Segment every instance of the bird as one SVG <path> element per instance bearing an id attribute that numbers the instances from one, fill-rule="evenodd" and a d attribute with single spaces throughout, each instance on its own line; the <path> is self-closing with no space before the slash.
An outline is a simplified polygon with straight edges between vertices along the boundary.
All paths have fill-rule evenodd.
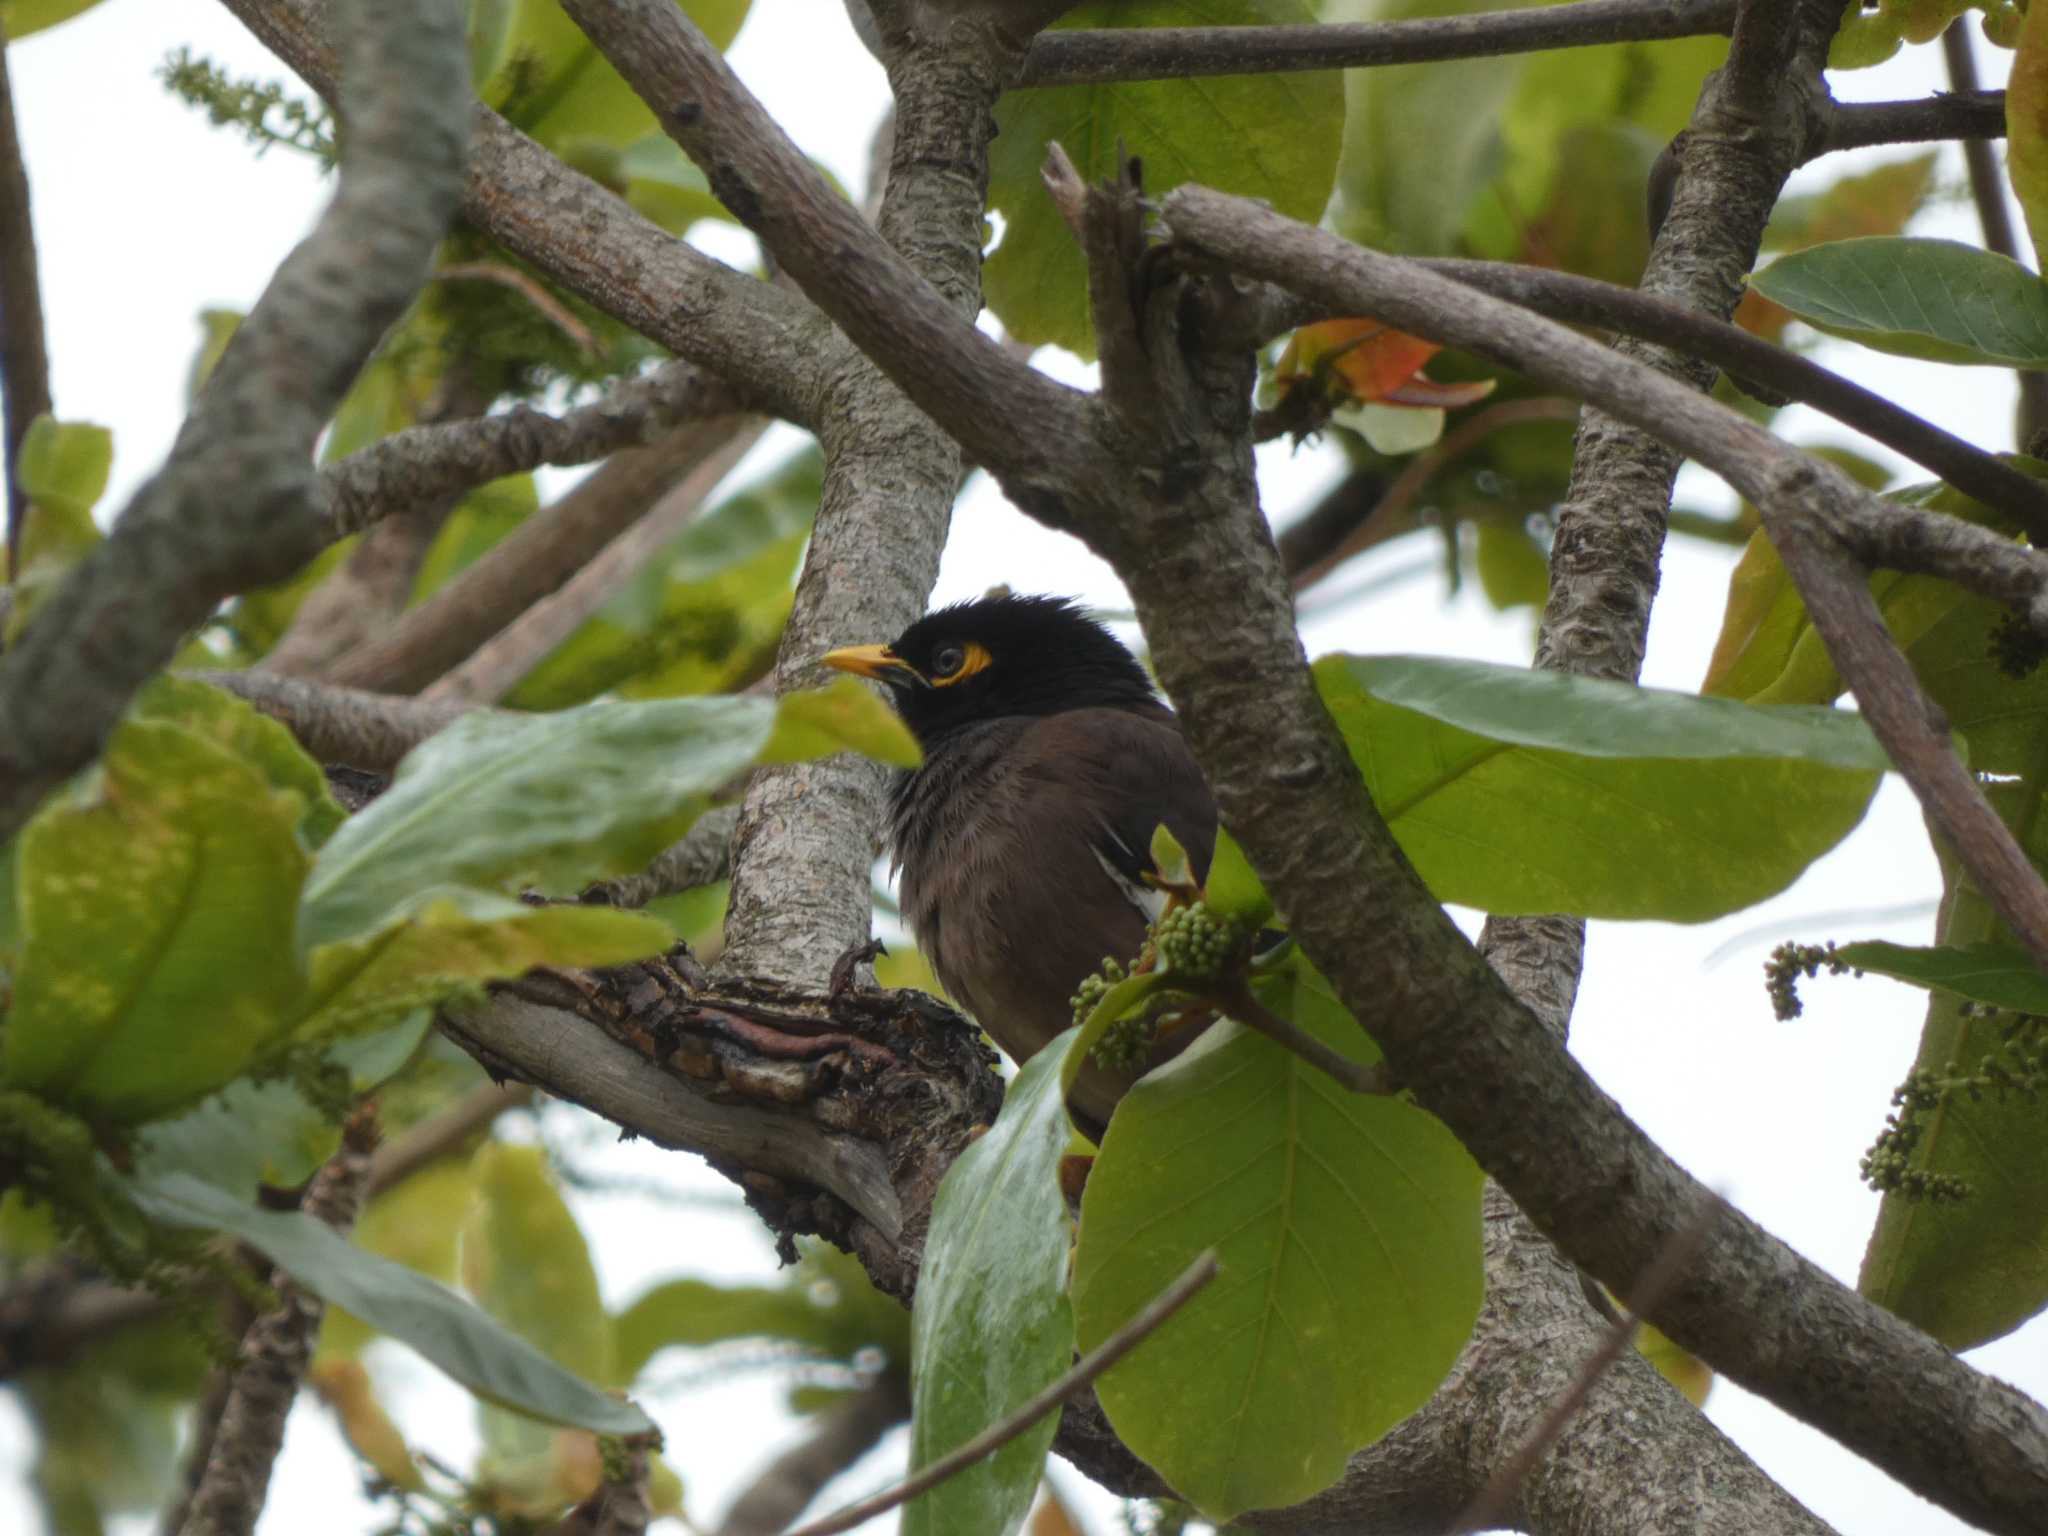
<path id="1" fill-rule="evenodd" d="M 829 667 L 879 681 L 924 751 L 921 767 L 900 771 L 890 791 L 886 828 L 906 921 L 944 990 L 1020 1065 L 1070 1024 L 1076 988 L 1108 958 L 1131 961 L 1164 904 L 1150 852 L 1154 829 L 1163 823 L 1185 849 L 1197 880 L 1205 877 L 1218 826 L 1214 801 L 1178 724 L 1136 656 L 1070 599 L 1003 593 L 936 609 L 886 643 L 837 648 L 820 658 Z M 1183 1048 L 1191 1035 L 1171 1036 L 1134 1072 L 1086 1066 L 1067 1101 L 1079 1124 L 1097 1135 L 1136 1076 Z"/>

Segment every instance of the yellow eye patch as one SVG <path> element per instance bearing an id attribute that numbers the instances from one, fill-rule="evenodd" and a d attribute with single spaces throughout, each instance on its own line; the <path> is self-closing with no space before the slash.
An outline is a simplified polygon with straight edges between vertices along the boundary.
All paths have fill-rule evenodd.
<path id="1" fill-rule="evenodd" d="M 934 686 L 942 687 L 956 683 L 977 673 L 990 665 L 993 659 L 987 649 L 978 643 L 969 642 L 962 645 L 945 647 L 934 658 L 934 670 L 928 681 Z M 946 663 L 951 663 L 949 670 L 940 670 Z M 959 654 L 956 662 L 953 656 L 954 652 Z"/>

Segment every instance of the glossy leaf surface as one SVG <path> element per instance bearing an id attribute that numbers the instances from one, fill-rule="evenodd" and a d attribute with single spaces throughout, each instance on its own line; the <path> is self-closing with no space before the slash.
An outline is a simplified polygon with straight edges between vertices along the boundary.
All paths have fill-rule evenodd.
<path id="1" fill-rule="evenodd" d="M 912 1469 L 926 1465 L 1015 1409 L 1067 1369 L 1073 1351 L 1073 1330 L 1064 1293 L 1070 1231 L 1056 1171 L 1070 1137 L 1061 1070 L 1077 1031 L 1069 1030 L 1032 1056 L 1013 1081 L 996 1124 L 956 1159 L 937 1195 L 912 1321 Z M 959 1472 L 905 1507 L 904 1536 L 943 1536 L 966 1531 L 1006 1536 L 1019 1530 L 1032 1502 L 1057 1422 L 1050 1415 L 991 1457 Z"/>
<path id="2" fill-rule="evenodd" d="M 567 1371 L 455 1293 L 416 1272 L 357 1248 L 325 1225 L 303 1214 L 259 1210 L 184 1174 L 129 1188 L 148 1216 L 172 1225 L 225 1231 L 255 1246 L 303 1285 L 413 1348 L 481 1398 L 549 1422 L 575 1425 L 611 1435 L 647 1431 L 650 1421 L 629 1402 L 610 1396 Z"/>
<path id="3" fill-rule="evenodd" d="M 1437 897 L 1503 913 L 1573 912 L 1591 916 L 1698 921 L 1748 905 L 1780 890 L 1859 822 L 1887 760 L 1859 717 L 1817 708 L 1766 708 L 1514 667 L 1427 657 L 1339 657 L 1317 661 L 1317 682 L 1383 817 Z"/>
<path id="4" fill-rule="evenodd" d="M 1297 1502 L 1334 1482 L 1351 1454 L 1384 1433 L 1434 1393 L 1469 1334 L 1482 1295 L 1478 1168 L 1439 1121 L 1395 1097 L 1356 1094 L 1263 1037 L 1224 1021 L 1132 1090 L 1119 1106 L 1086 1187 L 1073 1285 L 1078 1345 L 1095 1348 L 1211 1247 L 1223 1262 L 1219 1277 L 1097 1384 L 1105 1410 L 1125 1443 L 1213 1519 Z M 1260 990 L 1265 1004 L 1354 1060 L 1377 1059 L 1369 1039 L 1300 957 Z"/>

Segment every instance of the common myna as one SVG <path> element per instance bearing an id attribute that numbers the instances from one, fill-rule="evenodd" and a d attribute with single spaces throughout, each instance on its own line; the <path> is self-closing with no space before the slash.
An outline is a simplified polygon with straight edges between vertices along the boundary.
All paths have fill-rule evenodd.
<path id="1" fill-rule="evenodd" d="M 925 751 L 924 765 L 899 777 L 892 793 L 889 829 L 905 917 L 943 986 L 1015 1060 L 1024 1061 L 1072 1022 L 1070 997 L 1105 958 L 1132 959 L 1165 898 L 1147 879 L 1153 830 L 1163 822 L 1186 849 L 1198 877 L 1205 874 L 1215 839 L 1215 805 L 1171 712 L 1156 696 L 1144 669 L 1114 636 L 1064 599 L 1001 595 L 928 613 L 889 644 L 841 648 L 822 658 L 829 666 L 880 680 Z M 1098 1130 L 1134 1076 L 1090 1066 L 1069 1101 Z M 1155 1054 L 1154 1064 L 1185 1040 Z"/>

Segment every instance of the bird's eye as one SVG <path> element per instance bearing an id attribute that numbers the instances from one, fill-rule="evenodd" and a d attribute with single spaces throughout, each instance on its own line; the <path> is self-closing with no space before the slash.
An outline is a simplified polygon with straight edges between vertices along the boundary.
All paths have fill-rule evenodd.
<path id="1" fill-rule="evenodd" d="M 936 679 L 949 678 L 960 671 L 966 660 L 965 648 L 957 644 L 949 644 L 936 651 L 932 659 L 932 676 Z"/>

